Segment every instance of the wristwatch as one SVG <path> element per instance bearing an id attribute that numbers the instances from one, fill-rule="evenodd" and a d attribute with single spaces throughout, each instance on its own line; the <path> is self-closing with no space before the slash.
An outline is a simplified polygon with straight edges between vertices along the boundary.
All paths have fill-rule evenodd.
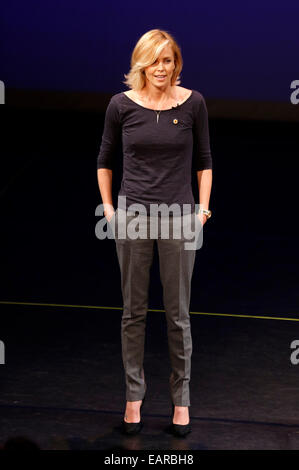
<path id="1" fill-rule="evenodd" d="M 199 209 L 199 211 L 197 212 L 205 214 L 207 217 L 208 220 L 210 218 L 212 214 L 211 210 L 203 209 Z"/>

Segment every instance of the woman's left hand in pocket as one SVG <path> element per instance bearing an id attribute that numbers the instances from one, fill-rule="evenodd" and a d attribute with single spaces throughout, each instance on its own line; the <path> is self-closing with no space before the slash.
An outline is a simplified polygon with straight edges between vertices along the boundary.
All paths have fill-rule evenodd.
<path id="1" fill-rule="evenodd" d="M 207 219 L 207 215 L 200 212 L 198 214 L 197 212 L 197 217 L 198 217 L 200 221 L 202 226 L 206 223 Z"/>

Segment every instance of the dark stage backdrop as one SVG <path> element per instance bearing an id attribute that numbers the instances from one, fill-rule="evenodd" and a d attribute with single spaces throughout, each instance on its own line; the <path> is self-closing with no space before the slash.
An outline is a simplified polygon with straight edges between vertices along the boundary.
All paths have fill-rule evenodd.
<path id="1" fill-rule="evenodd" d="M 158 2 L 116 1 L 112 2 L 95 0 L 80 1 L 76 0 L 27 1 L 13 0 L 2 5 L 1 22 L 1 77 L 12 104 L 23 101 L 18 91 L 42 91 L 81 93 L 81 98 L 72 100 L 72 107 L 88 106 L 93 100 L 90 94 L 110 95 L 128 89 L 122 82 L 130 67 L 130 56 L 138 38 L 147 31 L 154 28 L 164 29 L 174 35 L 182 50 L 184 64 L 181 76 L 183 86 L 201 91 L 210 103 L 211 116 L 217 115 L 220 102 L 228 116 L 242 114 L 249 103 L 263 103 L 262 112 L 259 106 L 246 112 L 257 118 L 286 117 L 293 119 L 298 113 L 290 99 L 292 92 L 291 83 L 299 78 L 297 54 L 299 49 L 298 23 L 299 11 L 299 1 L 276 2 L 253 0 L 249 3 L 229 0 L 225 2 L 219 1 Z M 53 92 L 50 99 L 52 104 L 60 100 L 61 107 L 70 103 Z M 242 110 L 231 110 L 226 104 L 243 102 Z M 30 100 L 40 101 L 40 94 L 32 94 Z M 276 103 L 276 107 L 269 108 L 269 103 Z M 277 108 L 280 104 L 282 112 L 280 116 Z M 214 109 L 214 102 L 218 103 L 218 108 Z"/>

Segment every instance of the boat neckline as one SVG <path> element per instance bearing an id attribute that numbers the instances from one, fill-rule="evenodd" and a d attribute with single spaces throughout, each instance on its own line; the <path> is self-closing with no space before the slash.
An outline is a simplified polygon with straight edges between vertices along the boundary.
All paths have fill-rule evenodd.
<path id="1" fill-rule="evenodd" d="M 192 89 L 190 94 L 185 101 L 184 101 L 177 106 L 172 107 L 167 109 L 161 110 L 157 110 L 143 106 L 138 103 L 132 99 L 130 98 L 123 92 L 122 93 L 127 99 L 139 107 L 152 111 L 159 111 L 161 112 L 168 111 L 179 108 L 180 107 L 189 101 L 189 100 L 193 95 L 194 90 Z"/>

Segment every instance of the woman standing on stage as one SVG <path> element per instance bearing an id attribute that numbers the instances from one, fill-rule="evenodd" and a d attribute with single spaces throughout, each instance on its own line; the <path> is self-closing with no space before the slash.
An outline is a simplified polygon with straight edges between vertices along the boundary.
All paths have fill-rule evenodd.
<path id="1" fill-rule="evenodd" d="M 104 128 L 100 150 L 97 161 L 98 182 L 104 207 L 104 214 L 109 223 L 119 229 L 121 224 L 128 225 L 134 218 L 135 212 L 129 209 L 132 204 L 138 204 L 145 209 L 140 221 L 147 229 L 154 219 L 149 213 L 152 204 L 178 205 L 184 212 L 184 206 L 189 208 L 193 228 L 204 225 L 211 214 L 209 203 L 212 184 L 212 162 L 209 139 L 208 115 L 204 97 L 199 91 L 185 88 L 177 85 L 183 62 L 180 49 L 174 37 L 166 31 L 154 29 L 144 34 L 138 41 L 132 53 L 130 71 L 124 83 L 131 89 L 112 96 L 106 111 Z M 185 250 L 186 239 L 184 235 L 179 239 L 161 238 L 160 231 L 156 240 L 158 248 L 160 275 L 163 288 L 163 299 L 166 315 L 169 351 L 172 368 L 169 381 L 172 406 L 171 428 L 174 434 L 183 436 L 191 431 L 189 412 L 190 400 L 189 386 L 191 371 L 192 342 L 189 310 L 191 290 L 191 281 L 195 260 L 196 250 Z M 115 235 L 115 242 L 120 269 L 123 300 L 123 312 L 121 326 L 122 354 L 126 383 L 126 407 L 123 422 L 123 431 L 128 434 L 136 434 L 143 428 L 140 413 L 147 388 L 143 366 L 145 330 L 148 301 L 149 275 L 153 257 L 154 238 L 119 238 Z M 112 173 L 116 149 L 121 141 L 123 152 L 123 175 L 121 187 L 118 194 L 118 208 L 114 210 L 112 199 Z M 199 190 L 199 211 L 196 212 L 191 183 L 192 170 L 196 171 Z M 174 216 L 169 218 L 170 235 L 173 232 Z M 185 216 L 181 216 L 181 222 L 184 227 Z M 125 195 L 125 204 L 120 202 Z"/>

